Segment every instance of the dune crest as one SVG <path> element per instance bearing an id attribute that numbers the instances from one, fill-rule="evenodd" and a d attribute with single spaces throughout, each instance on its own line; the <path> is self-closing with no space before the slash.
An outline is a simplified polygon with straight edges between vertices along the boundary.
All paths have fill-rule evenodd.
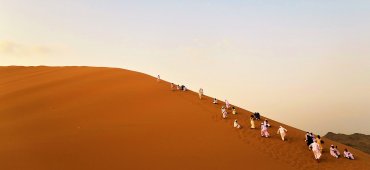
<path id="1" fill-rule="evenodd" d="M 269 130 L 272 137 L 263 139 L 260 135 L 259 125 L 262 121 L 256 121 L 256 129 L 249 129 L 249 111 L 236 107 L 238 114 L 232 115 L 230 109 L 227 120 L 222 119 L 220 110 L 222 103 L 212 104 L 213 98 L 204 95 L 200 101 L 197 93 L 190 91 L 171 91 L 169 83 L 163 80 L 157 82 L 156 78 L 140 73 L 122 69 L 112 68 L 84 67 L 0 67 L 0 162 L 2 169 L 33 169 L 37 170 L 60 169 L 242 169 L 370 169 L 370 155 L 350 147 L 324 138 L 325 151 L 320 164 L 314 161 L 312 152 L 308 150 L 304 140 L 305 132 L 290 126 L 281 124 L 273 120 L 268 120 L 272 126 Z M 338 145 L 341 153 L 346 146 L 355 156 L 357 160 L 336 159 L 330 155 L 328 149 L 331 144 Z M 288 130 L 287 141 L 282 141 L 276 133 L 280 124 Z M 234 119 L 238 119 L 241 129 L 232 128 Z"/>

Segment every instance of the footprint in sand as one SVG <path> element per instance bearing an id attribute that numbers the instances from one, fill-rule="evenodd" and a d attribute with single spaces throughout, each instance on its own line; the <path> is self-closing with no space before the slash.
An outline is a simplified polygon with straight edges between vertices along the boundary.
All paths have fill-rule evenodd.
<path id="1" fill-rule="evenodd" d="M 245 130 L 244 129 L 240 129 L 238 132 L 238 138 L 242 140 L 244 142 L 248 144 L 250 143 L 250 142 L 245 134 Z"/>
<path id="2" fill-rule="evenodd" d="M 219 115 L 212 114 L 214 115 L 211 116 L 212 120 L 217 121 L 217 122 L 221 120 L 220 119 Z"/>

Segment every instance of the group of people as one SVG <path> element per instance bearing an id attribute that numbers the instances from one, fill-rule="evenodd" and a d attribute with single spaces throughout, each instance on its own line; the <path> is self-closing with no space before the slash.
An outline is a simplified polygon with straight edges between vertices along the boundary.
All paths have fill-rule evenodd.
<path id="1" fill-rule="evenodd" d="M 223 119 L 227 118 L 227 109 L 230 109 L 231 107 L 231 106 L 227 100 L 225 100 L 225 106 L 222 106 L 221 108 L 222 118 L 225 118 Z M 237 114 L 236 109 L 235 107 L 232 107 L 232 112 L 234 115 Z M 217 104 L 217 99 L 215 98 L 213 103 L 216 104 Z"/>
<path id="2" fill-rule="evenodd" d="M 320 135 L 315 136 L 313 133 L 306 132 L 305 139 L 306 143 L 308 146 L 310 150 L 312 150 L 314 157 L 317 161 L 319 161 L 322 155 L 323 150 L 323 146 L 324 142 L 321 138 Z M 340 153 L 337 146 L 331 145 L 330 148 L 330 154 L 334 157 L 338 159 L 340 157 Z M 352 160 L 354 159 L 354 155 L 345 148 L 343 153 L 344 157 L 349 159 Z"/>
<path id="3" fill-rule="evenodd" d="M 322 144 L 325 142 L 321 139 L 320 135 L 315 136 L 311 131 L 311 133 L 307 132 L 305 136 L 305 140 L 309 150 L 312 150 L 314 157 L 317 161 L 319 161 L 322 155 L 323 148 Z M 270 137 L 268 130 L 271 126 L 266 118 L 261 124 L 261 137 L 266 137 L 266 138 Z M 254 120 L 260 120 L 261 118 L 259 113 L 255 111 L 250 117 L 250 121 L 251 129 L 256 129 Z M 225 119 L 228 117 L 227 109 L 230 109 L 231 107 L 230 103 L 226 99 L 225 102 L 225 106 L 221 107 L 222 118 Z M 340 153 L 337 146 L 331 145 L 330 148 L 330 153 L 333 157 L 338 158 L 339 158 L 341 154 Z M 277 134 L 280 134 L 282 140 L 285 141 L 285 138 L 288 130 L 281 126 L 278 129 Z M 175 90 L 176 87 L 178 91 L 179 90 L 185 91 L 187 90 L 185 86 L 183 85 L 176 85 L 172 83 L 171 84 L 171 90 Z M 345 158 L 353 160 L 354 159 L 354 155 L 345 148 L 343 154 Z M 234 128 L 240 129 L 242 127 L 238 122 L 236 118 L 233 123 Z M 199 97 L 201 100 L 204 94 L 202 87 L 200 88 L 199 91 Z M 236 109 L 235 107 L 232 107 L 232 112 L 234 115 L 237 114 Z M 218 101 L 215 97 L 213 100 L 213 104 L 218 104 Z M 160 77 L 158 74 L 157 79 L 158 83 L 160 81 Z"/>
<path id="4" fill-rule="evenodd" d="M 187 90 L 186 86 L 183 85 L 179 86 L 181 85 L 176 85 L 173 83 L 171 83 L 171 90 L 173 91 L 177 89 L 177 90 L 186 91 Z"/>
<path id="5" fill-rule="evenodd" d="M 233 108 L 228 101 L 229 100 L 225 100 L 225 106 L 222 106 L 221 109 L 221 115 L 223 119 L 226 119 L 228 116 L 227 109 L 232 107 L 232 112 L 234 115 L 237 114 L 236 109 L 233 105 Z M 270 137 L 268 130 L 271 126 L 266 118 L 261 124 L 261 136 L 266 138 Z M 251 129 L 255 129 L 255 125 L 254 121 L 256 120 L 260 120 L 260 114 L 257 112 L 256 112 L 250 116 L 250 119 Z M 283 127 L 281 125 L 278 129 L 277 134 L 280 134 L 282 140 L 285 141 L 285 138 L 288 130 Z M 236 128 L 240 129 L 242 126 L 239 124 L 237 119 L 235 119 L 233 125 Z M 217 104 L 217 100 L 215 97 L 213 103 L 216 104 Z"/>

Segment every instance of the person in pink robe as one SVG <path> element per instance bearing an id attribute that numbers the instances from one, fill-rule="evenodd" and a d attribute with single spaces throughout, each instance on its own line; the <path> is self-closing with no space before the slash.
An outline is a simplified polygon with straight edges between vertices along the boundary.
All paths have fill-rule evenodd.
<path id="1" fill-rule="evenodd" d="M 266 138 L 270 136 L 267 129 L 267 125 L 266 127 L 262 122 L 261 124 L 261 135 L 262 137 L 266 137 Z"/>
<path id="2" fill-rule="evenodd" d="M 225 99 L 226 109 L 229 109 L 230 107 L 230 103 L 226 100 Z"/>

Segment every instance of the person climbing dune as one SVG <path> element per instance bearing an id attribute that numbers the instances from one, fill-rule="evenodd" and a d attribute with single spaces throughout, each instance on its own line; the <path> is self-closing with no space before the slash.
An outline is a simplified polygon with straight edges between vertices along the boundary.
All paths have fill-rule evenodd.
<path id="1" fill-rule="evenodd" d="M 175 90 L 175 86 L 174 83 L 171 83 L 171 90 L 174 91 Z"/>
<path id="2" fill-rule="evenodd" d="M 330 148 L 330 154 L 334 157 L 338 159 L 340 157 L 340 153 L 337 148 L 338 147 L 336 147 L 333 145 L 331 145 Z"/>
<path id="3" fill-rule="evenodd" d="M 235 116 L 237 113 L 235 107 L 232 107 L 232 112 Z"/>
<path id="4" fill-rule="evenodd" d="M 213 99 L 213 104 L 218 104 L 218 102 L 216 98 Z"/>
<path id="5" fill-rule="evenodd" d="M 322 154 L 321 155 L 320 147 L 317 142 L 318 141 L 314 140 L 313 143 L 310 144 L 309 147 L 312 151 L 314 155 L 314 157 L 317 161 L 318 163 L 320 159 Z"/>
<path id="6" fill-rule="evenodd" d="M 345 148 L 343 153 L 345 158 L 347 158 L 351 160 L 354 160 L 355 159 L 352 153 L 347 150 L 347 148 Z"/>
<path id="7" fill-rule="evenodd" d="M 203 93 L 203 89 L 201 87 L 199 90 L 199 98 L 202 99 Z"/>
<path id="8" fill-rule="evenodd" d="M 237 119 L 235 119 L 234 122 L 234 127 L 240 129 L 241 127 L 241 126 L 237 121 Z"/>
<path id="9" fill-rule="evenodd" d="M 250 119 L 251 129 L 255 129 L 255 127 L 254 116 L 252 115 L 251 114 Z"/>
<path id="10" fill-rule="evenodd" d="M 261 137 L 266 137 L 267 138 L 271 136 L 269 135 L 267 126 L 264 125 L 264 123 L 261 123 Z"/>
<path id="11" fill-rule="evenodd" d="M 222 106 L 221 110 L 222 116 L 222 118 L 226 119 L 227 117 L 227 112 L 225 108 L 225 106 Z"/>
<path id="12" fill-rule="evenodd" d="M 277 132 L 277 134 L 280 134 L 282 140 L 285 141 L 285 138 L 287 130 L 281 126 L 280 126 Z"/>
<path id="13" fill-rule="evenodd" d="M 226 109 L 229 109 L 230 108 L 230 104 L 227 99 L 226 101 L 225 99 Z"/>

